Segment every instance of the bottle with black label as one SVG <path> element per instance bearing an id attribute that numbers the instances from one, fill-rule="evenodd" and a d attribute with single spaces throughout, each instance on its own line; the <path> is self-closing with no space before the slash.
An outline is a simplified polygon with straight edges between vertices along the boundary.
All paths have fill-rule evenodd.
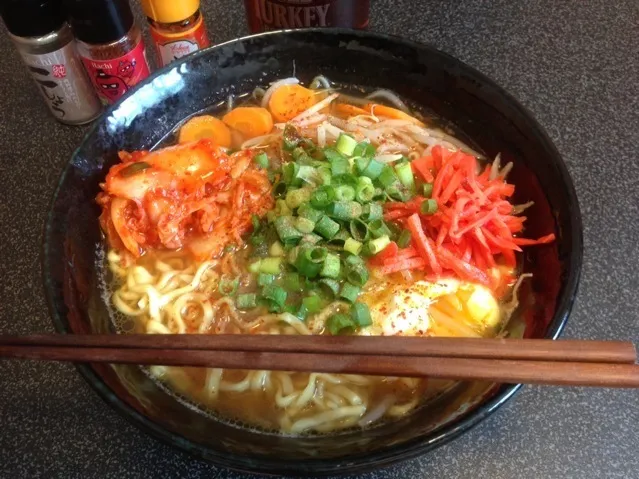
<path id="1" fill-rule="evenodd" d="M 0 5 L 0 12 L 11 38 L 38 87 L 54 117 L 64 124 L 81 124 L 89 122 L 98 116 L 102 110 L 102 106 L 95 93 L 76 50 L 76 45 L 70 28 L 66 21 L 66 13 L 63 8 L 61 0 L 1 0 Z"/>
<path id="2" fill-rule="evenodd" d="M 249 27 L 253 34 L 269 30 L 289 29 L 313 27 L 342 27 L 358 29 L 364 29 L 368 27 L 370 11 L 370 0 L 245 0 L 245 5 Z"/>

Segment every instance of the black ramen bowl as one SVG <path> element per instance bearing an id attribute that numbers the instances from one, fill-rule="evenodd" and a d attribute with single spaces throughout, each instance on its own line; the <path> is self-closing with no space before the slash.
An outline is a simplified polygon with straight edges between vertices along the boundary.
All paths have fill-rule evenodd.
<path id="1" fill-rule="evenodd" d="M 509 179 L 516 184 L 516 203 L 534 200 L 535 206 L 528 211 L 527 237 L 538 237 L 554 230 L 558 239 L 554 244 L 526 249 L 522 269 L 535 275 L 522 291 L 521 312 L 512 326 L 527 337 L 557 338 L 567 320 L 577 289 L 582 257 L 582 228 L 576 195 L 564 162 L 544 131 L 519 103 L 482 74 L 431 47 L 388 36 L 343 30 L 304 30 L 269 33 L 240 39 L 201 51 L 171 64 L 141 84 L 105 114 L 90 131 L 61 174 L 44 230 L 43 270 L 46 295 L 55 326 L 60 333 L 103 333 L 113 331 L 104 297 L 100 292 L 102 247 L 95 196 L 109 167 L 117 161 L 118 150 L 151 149 L 187 117 L 224 101 L 231 94 L 241 94 L 293 74 L 305 82 L 322 73 L 335 82 L 365 89 L 390 88 L 416 107 L 443 117 L 453 128 L 492 158 L 500 151 L 504 160 L 516 164 Z M 515 394 L 518 384 L 463 383 L 436 401 L 397 421 L 366 430 L 330 436 L 298 437 L 275 436 L 235 427 L 186 406 L 149 379 L 137 366 L 83 365 L 77 368 L 99 395 L 133 424 L 177 448 L 224 467 L 262 473 L 322 475 L 361 472 L 425 453 L 468 431 Z"/>

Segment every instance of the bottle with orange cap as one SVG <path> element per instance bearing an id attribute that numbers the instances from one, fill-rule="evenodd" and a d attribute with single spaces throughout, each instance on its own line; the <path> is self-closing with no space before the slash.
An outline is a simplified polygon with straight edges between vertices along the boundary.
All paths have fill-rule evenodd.
<path id="1" fill-rule="evenodd" d="M 209 42 L 200 8 L 200 0 L 142 0 L 142 7 L 150 25 L 150 32 L 156 49 L 159 65 L 162 67 L 177 59 L 193 52 L 209 46 Z"/>

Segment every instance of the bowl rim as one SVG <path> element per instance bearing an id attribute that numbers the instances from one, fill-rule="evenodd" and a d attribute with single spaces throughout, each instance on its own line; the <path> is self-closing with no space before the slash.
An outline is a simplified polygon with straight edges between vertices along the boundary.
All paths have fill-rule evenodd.
<path id="1" fill-rule="evenodd" d="M 351 474 L 388 466 L 429 452 L 451 441 L 479 424 L 514 396 L 521 388 L 522 384 L 502 384 L 489 399 L 481 403 L 467 416 L 458 419 L 436 431 L 437 435 L 427 440 L 421 437 L 369 453 L 364 453 L 341 458 L 321 459 L 300 459 L 292 466 L 267 456 L 259 455 L 246 456 L 233 453 L 216 451 L 187 439 L 162 427 L 122 401 L 89 365 L 77 363 L 76 368 L 81 375 L 104 401 L 134 426 L 168 445 L 218 466 L 244 472 L 289 475 L 303 472 L 316 476 Z M 554 315 L 544 337 L 555 340 L 560 336 L 566 324 L 577 295 L 583 260 L 583 228 L 577 193 L 563 158 L 545 130 L 526 107 L 489 77 L 462 61 L 428 43 L 423 43 L 384 33 L 340 28 L 303 28 L 278 30 L 238 37 L 206 48 L 181 58 L 156 71 L 129 91 L 123 98 L 133 95 L 139 89 L 173 68 L 207 55 L 213 50 L 259 37 L 306 34 L 346 35 L 355 40 L 377 39 L 398 44 L 417 51 L 426 51 L 456 64 L 507 101 L 511 107 L 527 120 L 554 159 L 569 201 L 572 226 L 571 231 L 572 241 L 569 256 L 571 265 L 562 294 L 558 297 Z M 97 130 L 102 119 L 108 117 L 119 105 L 122 99 L 105 110 L 88 131 L 63 168 L 50 201 L 42 233 L 41 266 L 43 285 L 47 306 L 57 333 L 74 334 L 69 329 L 65 318 L 56 310 L 49 266 L 49 240 L 54 220 L 54 206 L 66 177 L 79 150 Z"/>

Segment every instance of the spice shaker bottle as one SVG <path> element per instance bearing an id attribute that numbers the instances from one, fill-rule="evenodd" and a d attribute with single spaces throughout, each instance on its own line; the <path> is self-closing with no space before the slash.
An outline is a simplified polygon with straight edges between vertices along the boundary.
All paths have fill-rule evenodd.
<path id="1" fill-rule="evenodd" d="M 310 27 L 343 27 L 359 29 L 367 28 L 369 23 L 370 7 L 370 0 L 244 0 L 249 28 L 254 33 L 278 29 L 290 29 Z"/>
<path id="2" fill-rule="evenodd" d="M 105 104 L 113 104 L 132 87 L 150 74 L 141 33 L 135 22 L 128 0 L 65 0 L 71 26 L 78 41 L 78 49 L 80 56 L 98 94 Z"/>
<path id="3" fill-rule="evenodd" d="M 200 8 L 200 0 L 142 0 L 142 7 L 150 26 L 150 32 L 156 49 L 159 66 L 165 66 L 176 59 L 208 46 L 209 42 Z"/>
<path id="4" fill-rule="evenodd" d="M 0 11 L 11 38 L 39 88 L 52 114 L 62 123 L 75 125 L 89 122 L 94 119 L 101 113 L 102 107 L 95 93 L 78 56 L 70 27 L 66 22 L 66 16 L 60 0 L 3 0 L 0 4 Z"/>

